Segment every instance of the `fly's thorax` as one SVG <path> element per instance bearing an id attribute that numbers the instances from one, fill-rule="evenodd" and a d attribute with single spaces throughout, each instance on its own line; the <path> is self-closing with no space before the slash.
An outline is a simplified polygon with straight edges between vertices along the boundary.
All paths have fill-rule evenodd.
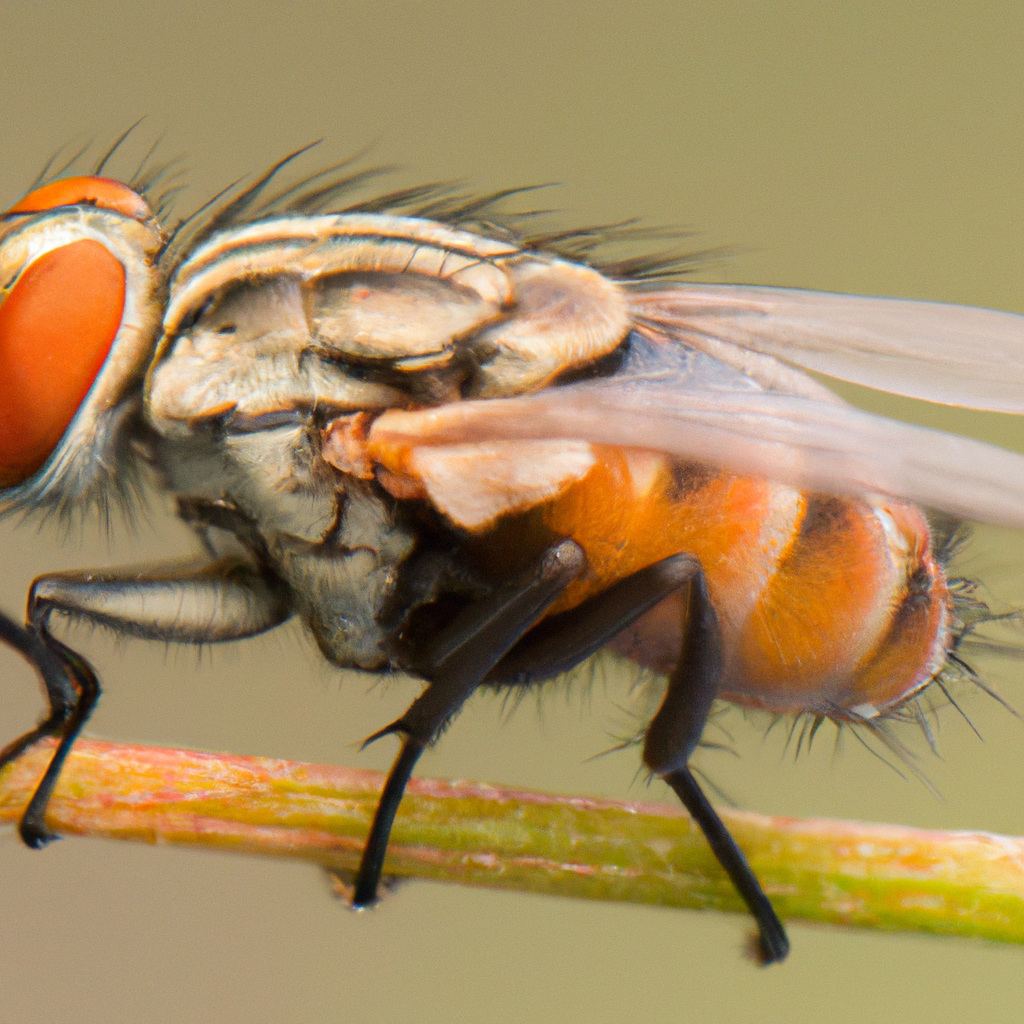
<path id="1" fill-rule="evenodd" d="M 310 421 L 239 433 L 211 429 L 163 439 L 156 450 L 168 488 L 185 497 L 213 502 L 227 501 L 257 531 L 276 574 L 292 593 L 294 604 L 325 655 L 340 665 L 370 669 L 384 668 L 390 665 L 393 629 L 381 625 L 384 610 L 400 580 L 403 565 L 415 549 L 416 536 L 397 502 L 376 484 L 333 469 L 319 457 L 318 432 Z"/>
<path id="2" fill-rule="evenodd" d="M 629 331 L 627 296 L 618 285 L 591 268 L 425 220 L 368 214 L 270 220 L 219 234 L 182 264 L 172 280 L 162 339 L 146 385 L 148 416 L 161 434 L 189 432 L 201 420 L 237 418 L 246 421 L 292 409 L 317 410 L 323 415 L 518 394 L 540 388 L 565 371 L 592 363 L 616 349 Z"/>
<path id="3" fill-rule="evenodd" d="M 331 530 L 336 517 L 337 492 L 341 489 L 339 482 L 318 457 L 315 433 L 304 422 L 293 422 L 258 430 L 234 433 L 212 428 L 183 437 L 173 436 L 161 439 L 154 448 L 168 489 L 177 494 L 214 502 L 226 497 L 268 537 L 287 533 L 309 543 L 319 543 Z"/>
<path id="4" fill-rule="evenodd" d="M 379 214 L 273 219 L 219 234 L 182 263 L 171 284 L 164 331 L 146 383 L 146 416 L 161 439 L 160 454 L 170 485 L 179 493 L 219 500 L 226 495 L 261 530 L 270 553 L 324 652 L 340 664 L 380 668 L 389 657 L 391 629 L 379 625 L 416 541 L 417 530 L 406 525 L 403 503 L 422 492 L 403 490 L 401 476 L 358 448 L 365 439 L 362 420 L 386 409 L 457 402 L 464 397 L 496 397 L 537 389 L 568 369 L 587 365 L 615 351 L 628 332 L 628 308 L 619 286 L 588 267 L 519 250 L 514 245 L 427 221 Z M 592 462 L 589 444 L 540 442 L 510 461 L 504 451 L 493 452 L 493 467 L 525 469 L 533 477 L 526 505 L 558 492 Z M 448 481 L 460 475 L 485 476 L 486 454 L 477 447 L 432 465 L 434 475 Z M 509 481 L 498 479 L 488 496 L 459 510 L 475 522 L 502 514 Z"/>
<path id="5" fill-rule="evenodd" d="M 393 501 L 372 482 L 349 479 L 337 493 L 336 518 L 332 527 L 318 544 L 306 544 L 293 535 L 280 533 L 274 538 L 272 553 L 280 572 L 294 592 L 299 611 L 323 653 L 337 665 L 371 670 L 390 668 L 394 660 L 395 626 L 384 622 L 402 578 L 403 567 L 416 548 L 417 536 Z"/>
<path id="6" fill-rule="evenodd" d="M 151 370 L 147 396 L 147 413 L 154 426 L 165 435 L 186 435 L 215 421 L 228 421 L 245 429 L 257 428 L 262 418 L 309 411 L 316 407 L 351 409 L 378 409 L 404 403 L 404 396 L 394 388 L 362 379 L 345 365 L 327 358 L 307 316 L 306 297 L 298 279 L 283 277 L 231 285 L 215 297 L 190 326 L 177 336 Z"/>

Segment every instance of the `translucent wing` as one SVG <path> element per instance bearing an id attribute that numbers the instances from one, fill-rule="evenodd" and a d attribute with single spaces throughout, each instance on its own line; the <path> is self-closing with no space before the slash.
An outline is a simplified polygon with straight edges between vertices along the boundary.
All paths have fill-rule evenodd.
<path id="1" fill-rule="evenodd" d="M 702 337 L 713 347 L 722 342 L 773 356 L 788 363 L 876 389 L 938 403 L 999 412 L 1024 413 L 1024 316 L 980 308 L 927 302 L 742 285 L 683 284 L 630 295 L 634 316 L 700 346 Z"/>
<path id="2" fill-rule="evenodd" d="M 371 431 L 372 440 L 415 446 L 526 439 L 569 439 L 657 450 L 746 474 L 766 476 L 797 488 L 874 497 L 879 495 L 900 498 L 970 519 L 1024 528 L 1024 457 L 971 439 L 903 423 L 851 408 L 810 382 L 807 389 L 767 390 L 748 374 L 681 342 L 634 331 L 626 364 L 612 377 L 545 389 L 532 395 L 496 400 L 457 402 L 417 412 L 390 410 L 377 419 Z M 771 359 L 759 355 L 759 377 L 770 377 Z M 793 373 L 779 366 L 781 379 Z"/>

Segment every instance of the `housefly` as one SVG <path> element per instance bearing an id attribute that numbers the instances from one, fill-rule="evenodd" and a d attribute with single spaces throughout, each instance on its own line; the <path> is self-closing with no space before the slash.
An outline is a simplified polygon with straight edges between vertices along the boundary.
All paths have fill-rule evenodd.
<path id="1" fill-rule="evenodd" d="M 341 197 L 360 176 L 332 169 L 289 188 L 273 185 L 280 164 L 249 188 L 215 202 L 171 233 L 162 228 L 152 180 L 113 181 L 100 173 L 43 181 L 0 220 L 0 514 L 70 514 L 81 507 L 127 500 L 148 477 L 173 496 L 204 550 L 194 566 L 43 575 L 31 585 L 26 625 L 0 618 L 1 635 L 38 669 L 50 701 L 47 718 L 0 753 L 3 765 L 42 737 L 57 737 L 56 752 L 19 825 L 22 838 L 36 848 L 53 838 L 43 819 L 62 763 L 100 693 L 93 669 L 49 631 L 53 612 L 143 638 L 202 644 L 257 635 L 297 615 L 332 664 L 376 673 L 405 672 L 424 684 L 407 712 L 366 741 L 396 733 L 402 747 L 386 782 L 353 888 L 356 907 L 375 902 L 392 822 L 416 762 L 479 687 L 523 690 L 568 670 L 607 645 L 667 676 L 663 700 L 642 734 L 643 765 L 677 792 L 755 917 L 763 963 L 785 958 L 789 939 L 760 885 L 689 768 L 714 700 L 867 729 L 884 737 L 889 720 L 914 716 L 918 694 L 943 682 L 972 623 L 969 592 L 948 575 L 923 507 L 961 518 L 1024 527 L 1024 457 L 971 440 L 869 414 L 850 407 L 803 369 L 929 402 L 1024 413 L 1024 316 L 967 307 L 762 287 L 678 283 L 658 261 L 600 264 L 590 244 L 616 229 L 535 237 L 500 222 L 494 196 L 473 200 L 430 186 L 345 205 Z"/>

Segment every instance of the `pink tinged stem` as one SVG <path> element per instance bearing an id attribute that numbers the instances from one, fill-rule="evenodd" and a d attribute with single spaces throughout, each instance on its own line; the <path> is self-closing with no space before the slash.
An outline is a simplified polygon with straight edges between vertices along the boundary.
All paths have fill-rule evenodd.
<path id="1" fill-rule="evenodd" d="M 388 874 L 566 896 L 740 912 L 742 904 L 687 815 L 669 806 L 555 796 L 472 783 L 414 779 L 400 808 L 385 868 Z M 301 858 L 342 872 L 356 868 L 383 780 L 379 772 L 82 740 L 75 745 L 50 805 L 46 824 L 61 834 L 211 847 L 246 853 Z M 782 917 L 883 930 L 912 930 L 1024 943 L 1024 840 L 978 832 L 952 833 L 844 821 L 774 818 L 724 809 L 720 812 Z M 0 821 L 11 823 L 19 818 L 54 747 L 43 741 L 0 773 Z"/>

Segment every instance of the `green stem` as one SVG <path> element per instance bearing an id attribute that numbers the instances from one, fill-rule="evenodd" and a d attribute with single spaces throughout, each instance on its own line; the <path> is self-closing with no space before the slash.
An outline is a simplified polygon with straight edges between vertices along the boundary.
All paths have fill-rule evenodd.
<path id="1" fill-rule="evenodd" d="M 567 896 L 729 911 L 744 909 L 700 834 L 683 812 L 665 806 L 546 795 L 478 784 L 415 779 L 400 808 L 385 869 L 389 874 Z M 46 823 L 60 833 L 217 848 L 305 859 L 343 873 L 356 867 L 383 778 L 378 772 L 82 740 L 74 746 L 51 804 Z M 799 820 L 720 811 L 782 917 L 887 930 L 913 930 L 1024 943 L 1024 840 L 981 833 L 950 833 L 823 819 Z M 42 742 L 0 773 L 0 821 L 15 822 L 24 808 L 54 746 Z"/>

